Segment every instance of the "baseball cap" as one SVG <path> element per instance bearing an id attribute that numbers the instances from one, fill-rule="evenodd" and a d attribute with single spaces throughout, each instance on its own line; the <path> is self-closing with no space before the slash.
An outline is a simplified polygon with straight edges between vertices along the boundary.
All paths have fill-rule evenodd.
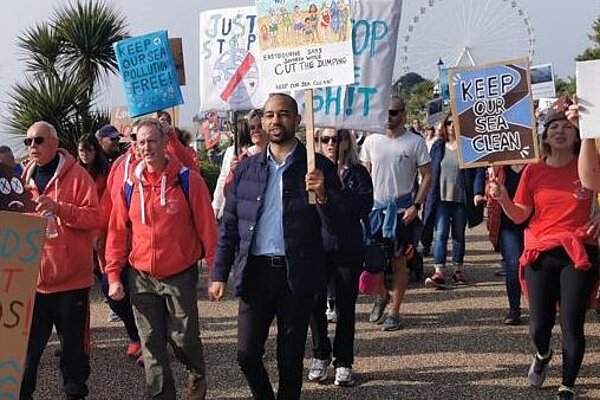
<path id="1" fill-rule="evenodd" d="M 120 135 L 117 129 L 113 126 L 109 124 L 102 126 L 98 131 L 98 135 L 97 133 L 98 138 L 112 138 L 110 139 L 118 138 Z"/>

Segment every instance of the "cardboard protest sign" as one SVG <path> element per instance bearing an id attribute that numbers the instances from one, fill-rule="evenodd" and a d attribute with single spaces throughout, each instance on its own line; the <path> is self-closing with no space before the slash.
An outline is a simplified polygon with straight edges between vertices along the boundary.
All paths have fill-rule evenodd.
<path id="1" fill-rule="evenodd" d="M 534 121 L 532 96 L 530 90 L 530 81 L 528 59 L 521 59 L 480 66 L 450 69 L 450 88 L 452 112 L 454 117 L 454 127 L 457 134 L 460 166 L 464 168 L 488 166 L 495 164 L 518 164 L 534 162 L 538 159 L 538 144 Z"/>
<path id="2" fill-rule="evenodd" d="M 32 315 L 35 290 L 40 264 L 45 228 L 45 223 L 44 219 L 23 214 L 0 211 L 0 338 L 0 399 L 15 399 L 19 398 L 20 387 L 24 366 Z"/>
<path id="3" fill-rule="evenodd" d="M 114 126 L 122 136 L 128 137 L 132 127 L 134 120 L 129 115 L 129 111 L 127 106 L 116 106 L 111 108 L 110 115 L 110 124 Z"/>
<path id="4" fill-rule="evenodd" d="M 593 61 L 576 62 L 576 79 L 578 103 L 580 104 L 579 121 L 580 138 L 600 138 L 600 60 L 591 60 Z"/>
<path id="5" fill-rule="evenodd" d="M 257 63 L 260 52 L 257 42 L 256 7 L 245 7 L 211 10 L 200 13 L 200 111 L 218 111 L 247 110 L 262 107 L 270 92 L 262 85 Z"/>
<path id="6" fill-rule="evenodd" d="M 531 88 L 533 99 L 536 100 L 543 98 L 551 98 L 556 97 L 556 91 L 552 64 L 543 64 L 530 67 L 531 79 Z"/>
<path id="7" fill-rule="evenodd" d="M 19 212 L 31 212 L 35 210 L 35 204 L 32 200 L 30 192 L 27 191 L 19 177 L 15 175 L 12 169 L 5 165 L 0 164 L 0 210 Z"/>
<path id="8" fill-rule="evenodd" d="M 326 0 L 320 3 L 320 7 L 305 0 L 256 0 L 256 24 L 261 52 L 258 62 L 262 84 L 271 92 L 311 89 L 320 87 L 353 84 L 355 80 L 351 30 L 351 13 L 349 0 Z"/>
<path id="9" fill-rule="evenodd" d="M 119 68 L 122 78 L 130 116 L 135 117 L 182 104 L 183 99 L 177 78 L 177 74 L 166 31 L 163 30 L 124 40 L 115 43 L 114 47 Z"/>
<path id="10" fill-rule="evenodd" d="M 355 83 L 345 86 L 331 86 L 313 90 L 313 107 L 316 126 L 363 130 L 371 132 L 385 132 L 388 115 L 388 109 L 392 86 L 392 76 L 395 57 L 402 2 L 393 0 L 359 0 L 352 3 L 352 37 L 354 61 Z M 303 91 L 295 91 L 294 96 L 301 106 L 302 110 L 306 110 Z"/>
<path id="11" fill-rule="evenodd" d="M 177 73 L 178 81 L 180 86 L 186 86 L 186 81 L 185 70 L 183 49 L 182 42 L 182 38 L 170 38 L 169 41 L 172 54 L 175 66 Z"/>

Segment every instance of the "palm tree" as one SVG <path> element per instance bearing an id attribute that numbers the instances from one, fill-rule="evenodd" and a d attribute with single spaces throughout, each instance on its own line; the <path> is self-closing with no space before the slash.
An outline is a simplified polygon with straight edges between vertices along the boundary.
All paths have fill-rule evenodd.
<path id="1" fill-rule="evenodd" d="M 79 137 L 84 134 L 94 132 L 101 126 L 109 121 L 108 110 L 97 107 L 96 100 L 99 86 L 105 82 L 109 74 L 117 72 L 117 64 L 113 49 L 113 43 L 128 37 L 126 21 L 113 8 L 101 1 L 85 0 L 57 8 L 48 23 L 37 24 L 23 33 L 18 39 L 18 45 L 24 56 L 25 68 L 27 72 L 25 82 L 14 86 L 10 95 L 8 124 L 15 132 L 22 133 L 35 121 L 44 120 L 54 124 L 59 134 L 61 146 L 72 152 L 76 151 L 76 145 Z"/>

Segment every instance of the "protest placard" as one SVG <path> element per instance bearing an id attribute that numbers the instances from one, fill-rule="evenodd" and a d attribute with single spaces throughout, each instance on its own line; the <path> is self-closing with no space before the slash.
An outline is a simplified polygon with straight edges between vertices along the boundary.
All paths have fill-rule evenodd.
<path id="1" fill-rule="evenodd" d="M 45 221 L 41 218 L 19 213 L 0 211 L 0 367 L 0 399 L 18 399 L 25 360 L 31 321 L 36 283 L 40 266 L 41 255 L 44 237 Z"/>
<path id="2" fill-rule="evenodd" d="M 580 136 L 582 139 L 587 138 L 600 138 L 600 60 L 591 60 L 593 61 L 576 62 L 576 82 L 578 103 L 580 104 L 579 119 L 579 124 Z"/>
<path id="3" fill-rule="evenodd" d="M 529 65 L 527 59 L 520 59 L 479 66 L 450 69 L 450 83 L 451 105 L 454 118 L 454 127 L 458 138 L 459 160 L 461 168 L 488 166 L 495 164 L 520 164 L 533 162 L 538 159 L 538 144 L 533 111 L 533 101 L 530 89 Z"/>
<path id="4" fill-rule="evenodd" d="M 556 91 L 552 64 L 543 64 L 530 67 L 531 79 L 531 90 L 534 101 L 543 98 L 552 98 L 556 97 Z"/>
<path id="5" fill-rule="evenodd" d="M 262 85 L 256 61 L 261 53 L 257 43 L 256 6 L 210 10 L 200 13 L 200 111 L 220 111 L 247 110 L 262 107 L 269 94 L 266 86 Z"/>
<path id="6" fill-rule="evenodd" d="M 182 38 L 170 38 L 169 41 L 172 54 L 178 78 L 178 82 L 180 86 L 185 86 L 186 84 L 185 68 L 182 42 Z"/>
<path id="7" fill-rule="evenodd" d="M 116 106 L 111 108 L 110 115 L 110 124 L 116 128 L 120 134 L 124 136 L 128 136 L 134 121 L 129 115 L 129 111 L 127 106 Z"/>
<path id="8" fill-rule="evenodd" d="M 259 44 L 261 52 L 258 62 L 262 84 L 271 92 L 286 92 L 294 90 L 314 89 L 320 87 L 352 84 L 355 82 L 352 43 L 352 35 L 351 12 L 349 0 L 325 0 L 319 6 L 306 0 L 256 0 L 256 23 L 259 34 Z"/>
<path id="9" fill-rule="evenodd" d="M 313 100 L 315 126 L 363 130 L 371 132 L 385 132 L 388 115 L 388 109 L 392 86 L 392 78 L 399 24 L 401 15 L 402 1 L 388 0 L 360 0 L 352 2 L 352 33 L 355 79 L 355 83 L 345 86 L 332 86 L 314 89 Z M 303 91 L 296 91 L 294 96 L 305 111 Z"/>
<path id="10" fill-rule="evenodd" d="M 134 117 L 183 104 L 183 100 L 178 81 L 175 65 L 169 43 L 167 32 L 163 30 L 116 42 L 114 46 L 119 69 L 123 82 L 125 94 L 129 109 L 129 116 Z"/>

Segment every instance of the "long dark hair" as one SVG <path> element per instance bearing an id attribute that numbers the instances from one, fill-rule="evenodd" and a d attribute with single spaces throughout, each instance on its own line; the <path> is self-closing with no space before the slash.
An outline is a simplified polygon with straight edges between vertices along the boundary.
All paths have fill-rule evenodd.
<path id="1" fill-rule="evenodd" d="M 79 146 L 88 151 L 94 151 L 94 158 L 91 165 L 85 164 L 77 157 L 79 165 L 86 169 L 94 179 L 102 175 L 108 175 L 110 165 L 96 137 L 90 134 L 86 134 L 79 139 L 77 148 L 79 152 Z"/>

